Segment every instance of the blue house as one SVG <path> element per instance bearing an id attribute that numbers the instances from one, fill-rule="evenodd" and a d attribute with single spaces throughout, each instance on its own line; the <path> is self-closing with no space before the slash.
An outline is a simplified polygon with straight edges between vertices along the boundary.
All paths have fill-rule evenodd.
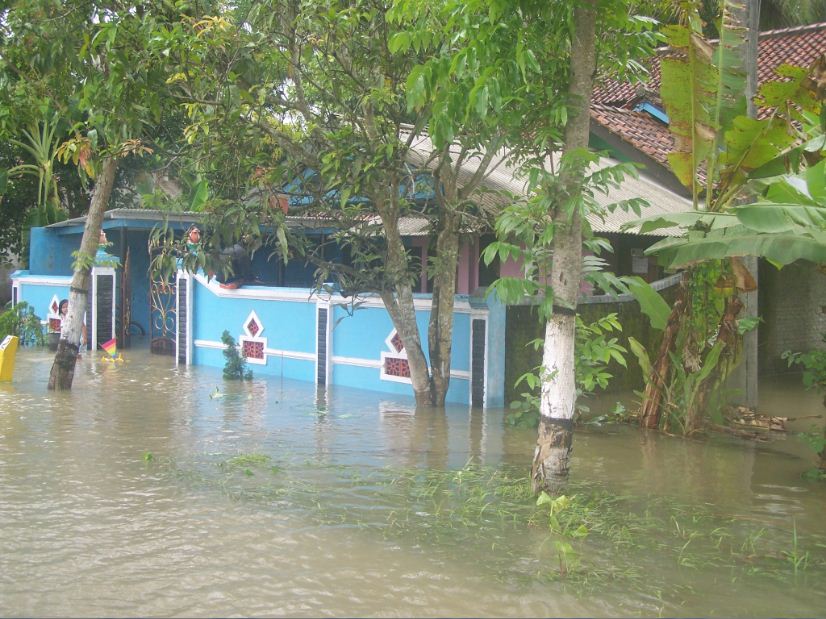
<path id="1" fill-rule="evenodd" d="M 223 367 L 221 335 L 225 329 L 233 336 L 256 373 L 403 395 L 413 395 L 405 349 L 379 296 L 370 294 L 348 295 L 315 289 L 314 266 L 293 259 L 286 264 L 259 251 L 252 256 L 250 267 L 258 283 L 231 289 L 205 274 L 179 270 L 170 281 L 153 281 L 150 272 L 149 238 L 154 227 L 165 224 L 180 238 L 199 220 L 199 214 L 118 208 L 105 213 L 102 226 L 110 243 L 94 268 L 87 315 L 88 346 L 92 349 L 115 336 L 124 349 L 135 335 L 145 336 L 153 353 L 170 355 L 176 363 Z M 510 324 L 525 320 L 524 313 L 507 308 L 486 293 L 488 284 L 501 275 L 522 275 L 522 265 L 510 261 L 486 266 L 478 259 L 488 239 L 478 234 L 462 234 L 457 275 L 450 386 L 446 401 L 477 406 L 503 406 L 506 394 L 506 335 Z M 85 219 L 78 218 L 31 230 L 30 269 L 12 274 L 12 302 L 27 301 L 46 324 L 57 316 L 58 300 L 68 297 L 73 251 L 79 247 Z M 596 233 L 609 237 L 618 249 L 613 267 L 617 273 L 636 273 L 652 281 L 662 277 L 655 264 L 642 256 L 642 250 L 657 239 L 623 233 L 623 224 L 637 216 L 617 210 L 588 216 L 588 223 Z M 642 196 L 651 204 L 647 214 L 687 211 L 688 201 L 649 179 L 639 176 L 594 198 L 604 205 Z M 504 158 L 488 172 L 475 200 L 491 212 L 525 190 L 525 183 Z M 287 224 L 320 241 L 333 231 L 328 223 L 296 215 L 304 207 L 300 180 L 284 188 L 292 196 L 279 206 L 288 211 Z M 399 222 L 403 239 L 411 254 L 427 265 L 430 227 L 426 216 L 413 211 Z M 415 307 L 420 333 L 426 334 L 432 301 L 427 273 L 423 266 L 416 290 Z M 424 208 L 434 189 L 425 171 L 407 193 Z M 459 173 L 472 177 L 479 161 L 468 157 Z M 424 137 L 413 151 L 431 152 L 432 148 Z M 521 344 L 512 357 L 523 355 Z"/>
<path id="2" fill-rule="evenodd" d="M 203 273 L 178 271 L 173 281 L 153 281 L 149 273 L 149 235 L 154 227 L 164 223 L 181 236 L 200 218 L 194 213 L 171 214 L 147 210 L 115 209 L 105 213 L 103 225 L 109 244 L 94 267 L 87 314 L 88 346 L 91 350 L 115 336 L 122 347 L 128 347 L 135 335 L 144 335 L 153 353 L 169 355 L 174 363 L 224 367 L 222 333 L 227 329 L 257 373 L 315 382 L 321 385 L 343 385 L 394 394 L 412 395 L 405 348 L 378 296 L 369 294 L 352 297 L 314 290 L 312 267 L 293 260 L 289 265 L 270 263 L 261 251 L 253 257 L 253 270 L 272 284 L 229 288 Z M 491 406 L 503 405 L 504 362 L 503 337 L 505 316 L 504 307 L 481 293 L 456 295 L 451 383 L 447 398 L 449 402 Z M 59 300 L 68 296 L 72 270 L 72 254 L 79 246 L 85 218 L 79 218 L 32 230 L 30 268 L 12 273 L 12 301 L 29 303 L 47 326 L 56 318 Z M 426 334 L 431 304 L 430 295 L 423 292 L 416 295 L 415 305 L 420 331 Z M 426 247 L 426 234 L 420 226 L 410 225 L 406 241 L 412 249 Z M 290 217 L 293 226 L 300 219 Z"/>

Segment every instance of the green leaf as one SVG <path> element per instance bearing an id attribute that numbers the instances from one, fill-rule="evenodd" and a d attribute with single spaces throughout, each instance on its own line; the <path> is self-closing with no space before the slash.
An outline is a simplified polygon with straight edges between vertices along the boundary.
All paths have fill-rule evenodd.
<path id="1" fill-rule="evenodd" d="M 0 196 L 4 194 L 7 188 L 8 174 L 7 170 L 0 169 Z"/>
<path id="2" fill-rule="evenodd" d="M 409 32 L 401 31 L 392 36 L 388 43 L 388 48 L 392 54 L 396 54 L 400 52 L 405 52 L 409 49 L 411 41 L 411 36 Z"/>
<path id="3" fill-rule="evenodd" d="M 722 340 L 718 340 L 705 357 L 701 370 L 696 376 L 696 383 L 698 387 L 701 382 L 707 378 L 718 364 L 720 356 L 725 346 Z"/>
<path id="4" fill-rule="evenodd" d="M 645 378 L 651 375 L 652 369 L 650 358 L 646 349 L 639 341 L 629 335 L 628 340 L 631 351 L 637 358 Z"/>
<path id="5" fill-rule="evenodd" d="M 771 184 L 766 194 L 767 199 L 772 202 L 780 203 L 803 204 L 815 205 L 817 204 L 808 193 L 808 189 L 803 180 L 793 176 L 786 176 L 781 179 Z"/>
<path id="6" fill-rule="evenodd" d="M 648 283 L 638 276 L 628 278 L 624 278 L 630 292 L 639 303 L 642 312 L 649 317 L 652 327 L 659 330 L 663 330 L 667 324 L 670 313 L 670 309 L 668 305 L 661 295 Z"/>
<path id="7" fill-rule="evenodd" d="M 276 230 L 276 234 L 280 249 L 281 249 L 281 257 L 285 265 L 288 263 L 289 248 L 284 226 L 278 226 Z"/>
<path id="8" fill-rule="evenodd" d="M 822 160 L 817 164 L 807 169 L 805 174 L 807 186 L 811 197 L 820 204 L 826 206 L 826 160 Z"/>
<path id="9" fill-rule="evenodd" d="M 731 128 L 725 134 L 726 151 L 722 158 L 722 162 L 746 173 L 771 162 L 796 140 L 783 123 L 777 122 L 772 119 L 753 119 L 746 116 L 739 116 L 733 120 Z M 730 175 L 734 172 L 730 170 L 726 173 Z"/>
<path id="10" fill-rule="evenodd" d="M 194 211 L 200 211 L 207 200 L 209 194 L 208 187 L 208 183 L 206 179 L 202 179 L 197 182 L 193 188 L 192 199 L 189 206 L 189 210 Z"/>
<path id="11" fill-rule="evenodd" d="M 648 251 L 657 254 L 661 264 L 674 268 L 689 265 L 711 259 L 719 259 L 736 256 L 751 256 L 762 257 L 780 265 L 786 265 L 801 259 L 810 261 L 818 264 L 826 262 L 826 234 L 811 232 L 806 235 L 790 233 L 767 234 L 757 233 L 742 225 L 722 231 L 701 235 L 691 235 L 687 238 L 665 240 L 652 246 Z"/>
<path id="12" fill-rule="evenodd" d="M 734 214 L 741 223 L 756 232 L 771 234 L 794 232 L 804 233 L 812 229 L 826 230 L 826 207 L 791 204 L 757 203 L 735 207 Z"/>

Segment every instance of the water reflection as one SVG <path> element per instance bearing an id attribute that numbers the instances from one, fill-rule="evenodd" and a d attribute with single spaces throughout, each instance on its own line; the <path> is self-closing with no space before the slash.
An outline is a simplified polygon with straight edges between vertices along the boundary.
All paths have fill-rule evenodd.
<path id="1" fill-rule="evenodd" d="M 658 592 L 608 585 L 594 595 L 539 577 L 557 559 L 543 529 L 490 520 L 481 540 L 459 519 L 440 531 L 432 513 L 444 498 L 413 495 L 423 488 L 408 471 L 456 471 L 470 464 L 527 472 L 535 439 L 533 431 L 505 426 L 504 411 L 448 407 L 447 412 L 414 406 L 408 399 L 257 377 L 250 383 L 225 382 L 216 368 L 173 368 L 170 360 L 133 349 L 121 367 L 88 356 L 79 363 L 73 392 L 54 394 L 44 389 L 51 357 L 43 352 L 21 351 L 14 384 L 0 384 L 0 607 L 5 615 L 304 615 L 529 616 L 657 614 L 819 614 L 826 605 L 826 594 L 804 582 L 730 581 L 718 572 L 681 568 L 670 555 L 638 557 L 639 564 L 666 586 Z M 574 444 L 573 481 L 594 484 L 614 495 L 677 500 L 723 516 L 792 531 L 792 522 L 801 535 L 824 534 L 825 487 L 799 478 L 810 460 L 795 438 L 758 445 L 726 439 L 688 441 L 616 426 L 579 429 Z M 629 565 L 630 555 L 618 560 L 613 548 L 592 548 L 592 560 L 603 569 Z M 389 523 L 407 518 L 397 534 Z M 231 466 L 247 457 L 252 464 Z"/>

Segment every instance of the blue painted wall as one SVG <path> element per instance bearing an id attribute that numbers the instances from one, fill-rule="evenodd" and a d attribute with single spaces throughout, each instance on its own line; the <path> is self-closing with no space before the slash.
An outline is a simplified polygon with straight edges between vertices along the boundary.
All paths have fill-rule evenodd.
<path id="1" fill-rule="evenodd" d="M 32 274 L 41 275 L 72 275 L 72 252 L 80 248 L 80 235 L 59 235 L 52 229 L 37 227 L 31 229 L 29 270 Z"/>
<path id="2" fill-rule="evenodd" d="M 238 342 L 244 333 L 244 325 L 253 310 L 263 328 L 258 337 L 266 338 L 266 349 L 274 351 L 284 351 L 284 357 L 278 353 L 267 354 L 267 364 L 249 364 L 253 372 L 315 382 L 316 370 L 315 364 L 318 302 L 308 289 L 291 289 L 300 295 L 297 300 L 251 299 L 231 291 L 217 295 L 215 290 L 195 280 L 193 287 L 193 340 L 201 340 L 193 348 L 193 363 L 221 367 L 225 362 L 219 344 L 222 332 L 226 329 Z M 350 314 L 344 307 L 333 305 L 330 315 L 330 384 L 412 397 L 411 383 L 381 379 L 381 352 L 393 353 L 385 341 L 395 329 L 385 308 L 361 306 Z M 454 319 L 453 370 L 470 372 L 470 314 L 458 313 Z M 449 402 L 465 403 L 469 401 L 469 378 L 453 377 L 447 397 Z M 420 333 L 427 333 L 429 310 L 419 310 L 416 314 Z M 260 288 L 245 285 L 241 290 L 246 294 L 253 293 Z M 297 353 L 304 358 L 291 358 L 290 353 Z M 345 358 L 335 364 L 332 358 Z M 273 289 L 261 287 L 261 292 Z"/>
<path id="3" fill-rule="evenodd" d="M 291 290 L 299 296 L 294 300 L 251 299 L 231 291 L 223 296 L 193 280 L 192 339 L 204 341 L 207 346 L 192 346 L 193 364 L 224 367 L 220 337 L 225 328 L 237 341 L 244 333 L 244 325 L 252 310 L 256 313 L 263 328 L 260 337 L 266 338 L 266 349 L 277 352 L 268 355 L 266 365 L 250 364 L 254 373 L 315 382 L 315 368 L 318 300 L 305 285 L 311 284 L 313 267 L 293 260 L 280 274 L 275 259 L 267 260 L 267 250 L 261 250 L 253 259 L 253 269 L 259 279 L 301 283 L 303 288 Z M 385 341 L 395 329 L 384 306 L 360 307 L 350 314 L 342 306 L 333 306 L 330 318 L 330 357 L 343 357 L 346 363 L 330 363 L 330 384 L 363 389 L 412 398 L 412 388 L 409 383 L 381 379 L 381 352 L 394 354 Z M 82 228 L 36 229 L 32 231 L 32 275 L 66 275 L 66 285 L 37 286 L 21 282 L 19 299 L 34 304 L 36 312 L 45 318 L 52 295 L 67 297 L 71 270 L 71 254 L 79 245 Z M 130 229 L 122 236 L 121 229 L 108 226 L 107 231 L 113 254 L 124 255 L 124 242 L 130 247 L 132 320 L 150 332 L 148 229 Z M 473 308 L 488 310 L 487 369 L 487 405 L 501 405 L 504 397 L 504 348 L 505 308 L 494 300 L 471 299 Z M 471 314 L 457 311 L 454 318 L 452 370 L 462 373 L 470 373 Z M 470 398 L 470 378 L 452 376 L 447 398 L 448 402 L 467 403 Z M 429 310 L 417 310 L 416 317 L 426 357 Z M 245 286 L 240 290 L 246 295 L 260 290 L 255 286 Z M 429 295 L 416 295 L 422 299 L 430 299 Z M 467 297 L 457 297 L 457 301 L 467 301 Z M 261 287 L 261 293 L 274 290 Z"/>
<path id="4" fill-rule="evenodd" d="M 506 306 L 499 301 L 494 293 L 485 299 L 488 310 L 486 353 L 487 364 L 486 407 L 503 407 L 505 400 L 506 326 Z"/>
<path id="5" fill-rule="evenodd" d="M 25 281 L 25 277 L 29 275 L 31 271 L 17 271 L 14 278 L 22 277 L 19 287 L 19 296 L 18 301 L 24 301 L 30 305 L 34 310 L 35 314 L 42 320 L 46 320 L 50 312 L 49 307 L 53 296 L 57 296 L 58 301 L 68 297 L 71 277 L 65 276 L 65 285 L 48 285 L 29 283 Z"/>
<path id="6" fill-rule="evenodd" d="M 141 326 L 146 334 L 150 333 L 149 269 L 149 256 L 146 249 L 148 241 L 149 232 L 129 230 L 127 234 L 127 240 L 130 250 L 131 309 L 132 313 L 131 320 Z"/>
<path id="7" fill-rule="evenodd" d="M 316 326 L 316 303 L 220 297 L 195 280 L 193 286 L 193 339 L 219 343 L 224 329 L 237 341 L 245 334 L 244 325 L 252 310 L 256 313 L 263 329 L 257 336 L 268 339 L 265 348 L 314 355 L 316 346 L 315 338 Z M 309 360 L 284 358 L 277 355 L 267 355 L 267 365 L 249 364 L 254 373 L 276 375 L 303 380 L 314 380 L 315 358 Z M 194 362 L 223 367 L 224 362 L 222 350 L 193 346 Z M 253 291 L 256 287 L 243 287 L 244 291 Z"/>

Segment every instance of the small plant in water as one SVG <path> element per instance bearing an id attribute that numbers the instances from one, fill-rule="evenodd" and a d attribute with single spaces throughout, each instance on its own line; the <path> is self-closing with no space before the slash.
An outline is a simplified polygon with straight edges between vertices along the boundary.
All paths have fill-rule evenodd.
<path id="1" fill-rule="evenodd" d="M 543 491 L 537 499 L 537 506 L 549 505 L 548 521 L 550 530 L 557 534 L 573 538 L 585 538 L 588 534 L 588 528 L 579 520 L 578 515 L 571 507 L 575 504 L 577 496 L 570 497 L 563 495 L 553 498 Z"/>
<path id="2" fill-rule="evenodd" d="M 581 539 L 587 537 L 589 532 L 587 527 L 580 521 L 577 512 L 571 508 L 576 496 L 570 498 L 564 494 L 554 498 L 542 491 L 536 502 L 537 507 L 548 506 L 548 526 L 552 532 L 566 538 Z M 578 555 L 572 544 L 566 539 L 557 539 L 553 541 L 559 562 L 559 572 L 562 577 L 567 576 L 570 571 L 578 565 Z"/>
<path id="3" fill-rule="evenodd" d="M 795 577 L 798 576 L 799 571 L 804 570 L 808 567 L 809 555 L 808 551 L 803 552 L 800 548 L 795 521 L 793 522 L 792 539 L 792 548 L 788 551 L 784 552 L 787 562 L 792 566 Z"/>
<path id="4" fill-rule="evenodd" d="M 225 365 L 223 371 L 223 375 L 225 379 L 236 380 L 252 380 L 252 371 L 246 367 L 246 358 L 239 352 L 234 339 L 227 330 L 224 330 L 221 340 L 225 347 L 223 353 L 225 360 Z"/>

